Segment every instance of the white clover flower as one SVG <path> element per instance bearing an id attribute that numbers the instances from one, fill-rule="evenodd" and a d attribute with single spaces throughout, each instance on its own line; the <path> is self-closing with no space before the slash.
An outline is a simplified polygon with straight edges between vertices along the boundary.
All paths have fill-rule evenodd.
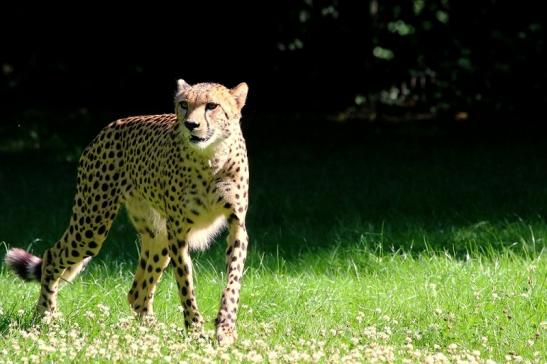
<path id="1" fill-rule="evenodd" d="M 103 304 L 97 304 L 97 307 L 102 315 L 105 316 L 109 316 L 110 312 L 110 308 L 107 306 Z"/>

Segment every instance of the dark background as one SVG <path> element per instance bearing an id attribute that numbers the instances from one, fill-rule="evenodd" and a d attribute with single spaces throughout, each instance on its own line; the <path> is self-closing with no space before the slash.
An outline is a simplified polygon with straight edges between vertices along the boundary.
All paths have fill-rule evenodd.
<path id="1" fill-rule="evenodd" d="M 547 95 L 544 86 L 547 80 L 545 37 L 546 15 L 541 2 L 417 0 L 411 1 L 313 1 L 295 0 L 291 1 L 221 2 L 181 2 L 92 6 L 90 2 L 67 5 L 40 4 L 17 7 L 4 5 L 0 16 L 2 44 L 0 48 L 0 96 L 3 114 L 13 115 L 30 109 L 45 110 L 85 109 L 90 112 L 141 113 L 171 112 L 176 78 L 185 78 L 189 83 L 214 81 L 233 86 L 244 80 L 250 85 L 248 113 L 297 115 L 306 114 L 330 115 L 337 121 L 469 120 L 480 123 L 503 120 L 521 124 L 542 122 Z"/>

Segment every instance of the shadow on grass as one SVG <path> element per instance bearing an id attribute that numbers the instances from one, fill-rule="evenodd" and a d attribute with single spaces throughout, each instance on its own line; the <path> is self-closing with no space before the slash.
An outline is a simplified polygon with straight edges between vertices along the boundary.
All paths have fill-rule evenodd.
<path id="1" fill-rule="evenodd" d="M 450 253 L 457 257 L 465 257 L 468 253 L 484 254 L 510 249 L 517 254 L 536 256 L 544 248 L 547 225 L 545 218 L 547 210 L 547 170 L 544 157 L 547 153 L 547 146 L 532 132 L 516 135 L 506 132 L 498 134 L 470 127 L 451 130 L 429 125 L 379 127 L 304 122 L 281 139 L 275 123 L 247 128 L 251 175 L 250 207 L 248 221 L 252 253 L 249 264 L 259 264 L 263 256 L 282 256 L 286 263 L 298 261 L 302 255 L 342 249 L 349 250 L 356 246 L 384 253 L 403 251 L 410 254 L 434 251 Z M 62 149 L 38 150 L 3 154 L 0 172 L 0 240 L 12 246 L 28 247 L 40 254 L 61 235 L 69 219 L 75 183 L 76 158 L 63 158 L 63 153 L 73 154 L 84 146 L 79 144 Z M 121 212 L 100 255 L 133 265 L 138 254 L 136 236 L 125 215 Z M 209 252 L 197 254 L 222 270 L 224 243 L 219 242 Z"/>

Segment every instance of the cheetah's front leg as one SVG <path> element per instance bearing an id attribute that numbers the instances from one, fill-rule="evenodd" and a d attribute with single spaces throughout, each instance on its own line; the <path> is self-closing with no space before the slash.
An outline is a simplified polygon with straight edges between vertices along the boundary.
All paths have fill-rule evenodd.
<path id="1" fill-rule="evenodd" d="M 244 266 L 247 253 L 248 238 L 244 222 L 234 217 L 230 222 L 230 232 L 228 238 L 228 247 L 226 252 L 227 272 L 227 285 L 223 293 L 219 312 L 216 320 L 217 330 L 216 328 L 217 339 L 220 345 L 231 345 L 237 338 L 235 326 L 239 302 L 239 297 Z"/>
<path id="2" fill-rule="evenodd" d="M 188 332 L 202 334 L 204 321 L 198 309 L 194 290 L 192 270 L 192 262 L 189 253 L 189 244 L 187 240 L 187 234 L 190 227 L 187 225 L 174 226 L 168 222 L 168 230 L 169 254 L 174 268 L 174 272 L 178 287 L 178 291 L 181 303 L 184 311 L 185 323 Z"/>

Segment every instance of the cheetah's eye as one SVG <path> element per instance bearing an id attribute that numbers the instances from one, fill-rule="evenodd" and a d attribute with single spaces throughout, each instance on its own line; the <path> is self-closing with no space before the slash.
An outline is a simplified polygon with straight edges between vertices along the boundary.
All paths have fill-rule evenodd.
<path id="1" fill-rule="evenodd" d="M 219 104 L 210 102 L 206 104 L 206 110 L 213 110 L 217 108 Z"/>
<path id="2" fill-rule="evenodd" d="M 184 110 L 187 110 L 188 108 L 188 103 L 185 101 L 181 101 L 179 104 L 180 108 Z"/>

